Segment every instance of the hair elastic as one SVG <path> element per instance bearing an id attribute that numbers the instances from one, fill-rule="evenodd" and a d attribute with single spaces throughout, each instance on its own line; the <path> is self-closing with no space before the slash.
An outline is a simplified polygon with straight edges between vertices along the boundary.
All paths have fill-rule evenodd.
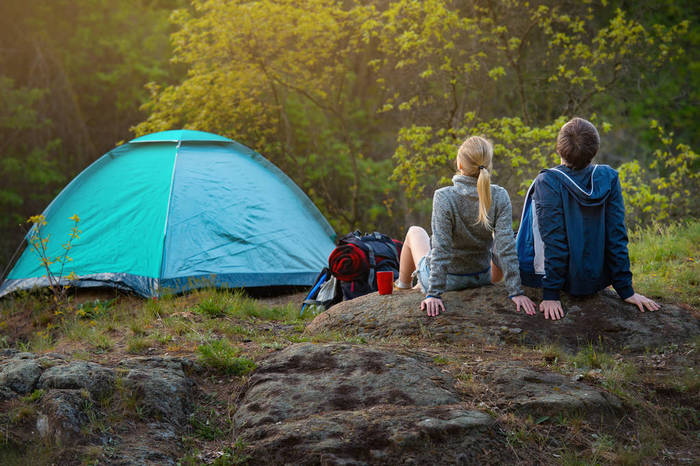
<path id="1" fill-rule="evenodd" d="M 482 165 L 480 165 L 478 166 L 479 170 L 484 169 L 486 169 L 486 167 Z"/>

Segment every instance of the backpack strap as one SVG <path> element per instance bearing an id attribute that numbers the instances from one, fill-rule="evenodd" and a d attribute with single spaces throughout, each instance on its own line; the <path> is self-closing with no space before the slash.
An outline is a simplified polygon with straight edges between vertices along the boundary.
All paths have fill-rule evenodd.
<path id="1" fill-rule="evenodd" d="M 380 233 L 375 231 L 373 234 L 376 239 L 380 241 L 381 241 L 389 246 L 397 259 L 398 260 L 400 259 L 400 255 L 398 250 L 393 240 L 389 237 Z"/>
<path id="2" fill-rule="evenodd" d="M 376 262 L 375 257 L 375 253 L 373 248 L 369 242 L 365 242 L 364 245 L 368 248 L 369 254 L 368 253 L 369 265 L 369 271 L 368 282 L 371 290 L 374 286 Z"/>

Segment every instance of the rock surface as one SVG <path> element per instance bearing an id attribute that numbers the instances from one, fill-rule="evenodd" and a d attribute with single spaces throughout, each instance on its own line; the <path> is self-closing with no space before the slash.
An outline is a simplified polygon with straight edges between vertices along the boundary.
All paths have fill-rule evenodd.
<path id="1" fill-rule="evenodd" d="M 15 394 L 24 394 L 29 393 L 35 389 L 38 380 L 41 375 L 42 369 L 41 365 L 34 359 L 33 355 L 28 355 L 28 353 L 18 353 L 3 366 L 0 372 L 0 395 L 4 398 L 10 398 Z"/>
<path id="2" fill-rule="evenodd" d="M 514 305 L 500 285 L 446 293 L 443 298 L 448 311 L 436 317 L 427 317 L 419 308 L 423 295 L 417 291 L 407 291 L 381 296 L 375 293 L 337 304 L 319 315 L 308 325 L 307 332 L 341 331 L 345 333 L 374 337 L 409 336 L 425 336 L 435 340 L 456 343 L 487 343 L 492 344 L 511 343 L 537 345 L 555 343 L 572 352 L 590 343 L 609 349 L 625 349 L 631 351 L 642 351 L 647 348 L 686 340 L 700 333 L 700 321 L 694 313 L 674 305 L 664 304 L 660 311 L 640 313 L 635 306 L 623 302 L 614 293 L 605 291 L 587 298 L 564 297 L 563 302 L 567 315 L 559 321 L 546 320 L 541 313 L 531 316 L 515 312 Z M 537 302 L 537 290 L 528 290 L 528 295 Z"/>
<path id="3" fill-rule="evenodd" d="M 236 427 L 244 429 L 291 419 L 298 419 L 325 412 L 362 409 L 378 405 L 413 406 L 432 406 L 459 403 L 459 399 L 451 390 L 455 382 L 449 375 L 426 363 L 409 357 L 370 348 L 347 345 L 322 345 L 305 344 L 295 345 L 269 358 L 254 374 L 247 385 L 245 403 L 241 404 L 235 416 Z"/>
<path id="4" fill-rule="evenodd" d="M 42 396 L 41 405 L 36 424 L 37 430 L 42 438 L 53 440 L 58 446 L 62 446 L 83 440 L 82 428 L 89 422 L 85 409 L 92 404 L 89 392 L 75 389 L 64 389 L 62 390 L 50 390 Z"/>
<path id="5" fill-rule="evenodd" d="M 330 344 L 296 344 L 267 358 L 251 377 L 242 393 L 234 421 L 236 434 L 251 446 L 248 452 L 255 463 L 348 464 L 446 463 L 453 464 L 494 463 L 513 461 L 508 450 L 503 448 L 505 440 L 490 414 L 467 408 L 467 395 L 460 393 L 452 376 L 435 365 L 430 356 L 417 352 L 406 355 L 380 348 L 334 343 Z M 504 409 L 551 416 L 580 409 L 593 413 L 614 412 L 622 407 L 618 399 L 606 393 L 558 374 L 539 372 L 508 361 L 504 366 L 489 368 L 485 382 L 502 397 Z"/>
<path id="6" fill-rule="evenodd" d="M 510 362 L 490 369 L 486 378 L 487 382 L 499 396 L 499 404 L 517 412 L 541 416 L 555 416 L 561 413 L 568 414 L 582 414 L 586 416 L 611 415 L 619 414 L 622 409 L 622 402 L 612 394 L 602 391 L 559 374 L 537 371 Z"/>
<path id="7" fill-rule="evenodd" d="M 194 383 L 186 373 L 196 368 L 185 358 L 153 357 L 130 358 L 122 361 L 114 368 L 81 360 L 71 361 L 61 354 L 49 354 L 38 357 L 33 354 L 5 351 L 0 354 L 0 404 L 0 416 L 7 407 L 22 415 L 20 425 L 26 427 L 27 432 L 13 432 L 9 439 L 21 445 L 36 441 L 61 448 L 96 443 L 109 446 L 113 454 L 109 464 L 175 464 L 180 440 L 193 404 Z M 114 403 L 120 403 L 124 407 L 134 407 L 139 423 L 120 415 L 121 425 L 105 424 L 106 415 L 102 410 Z M 142 430 L 144 435 L 133 437 L 134 430 Z M 19 397 L 36 391 L 29 397 Z M 17 406 L 23 406 L 23 411 L 17 411 Z M 104 406 L 104 400 L 111 400 Z"/>
<path id="8" fill-rule="evenodd" d="M 111 394 L 114 388 L 115 376 L 113 370 L 91 362 L 81 361 L 75 361 L 65 365 L 55 365 L 46 370 L 41 376 L 39 383 L 40 388 L 47 389 L 84 389 L 88 391 L 94 400 L 99 400 L 103 399 Z"/>
<path id="9" fill-rule="evenodd" d="M 181 359 L 161 357 L 139 357 L 124 360 L 119 363 L 120 368 L 128 369 L 123 381 L 124 387 L 132 391 L 146 415 L 179 425 L 183 425 L 192 409 L 192 391 L 194 384 L 184 371 L 188 364 Z"/>

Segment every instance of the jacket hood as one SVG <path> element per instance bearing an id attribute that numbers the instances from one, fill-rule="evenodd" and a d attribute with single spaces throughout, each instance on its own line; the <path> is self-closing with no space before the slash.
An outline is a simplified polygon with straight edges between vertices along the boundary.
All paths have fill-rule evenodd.
<path id="1" fill-rule="evenodd" d="M 573 170 L 565 165 L 562 165 L 543 171 L 556 178 L 581 205 L 588 206 L 600 205 L 604 203 L 611 192 L 613 187 L 612 181 L 616 176 L 616 172 L 610 167 L 606 165 L 591 165 L 579 170 Z"/>

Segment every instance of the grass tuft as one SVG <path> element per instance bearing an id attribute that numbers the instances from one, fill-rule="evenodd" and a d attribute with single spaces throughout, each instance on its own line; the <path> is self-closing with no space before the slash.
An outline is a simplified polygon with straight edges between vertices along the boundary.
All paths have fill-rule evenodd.
<path id="1" fill-rule="evenodd" d="M 150 339 L 142 337 L 133 337 L 128 340 L 127 345 L 126 352 L 133 354 L 144 354 L 148 349 L 151 345 Z"/>
<path id="2" fill-rule="evenodd" d="M 615 361 L 609 354 L 599 351 L 590 342 L 589 345 L 580 350 L 577 354 L 570 358 L 570 361 L 578 368 L 603 369 L 608 369 L 615 366 Z"/>
<path id="3" fill-rule="evenodd" d="M 201 362 L 206 366 L 223 373 L 230 375 L 244 375 L 255 369 L 256 365 L 253 361 L 245 357 L 239 357 L 240 351 L 238 348 L 232 346 L 227 342 L 223 340 L 216 340 L 202 345 L 197 348 Z"/>

